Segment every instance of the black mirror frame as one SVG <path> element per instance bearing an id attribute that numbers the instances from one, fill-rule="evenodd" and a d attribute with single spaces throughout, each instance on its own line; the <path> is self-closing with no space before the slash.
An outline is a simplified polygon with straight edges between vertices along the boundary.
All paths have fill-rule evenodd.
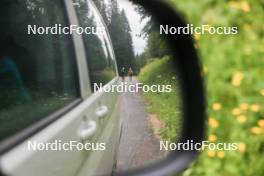
<path id="1" fill-rule="evenodd" d="M 183 124 L 182 135 L 178 142 L 185 142 L 192 139 L 194 143 L 201 143 L 204 137 L 205 131 L 205 110 L 206 106 L 204 92 L 203 80 L 201 74 L 200 64 L 196 50 L 194 46 L 194 42 L 190 34 L 177 34 L 175 35 L 169 34 L 165 36 L 171 48 L 174 58 L 180 58 L 175 62 L 179 71 L 183 103 Z M 130 175 L 155 176 L 170 175 L 174 173 L 177 173 L 185 169 L 198 155 L 200 151 L 194 150 L 176 150 L 171 152 L 167 159 L 161 162 L 144 168 L 119 173 L 116 175 L 123 175 L 125 176 Z M 177 27 L 181 27 L 186 26 L 186 24 L 181 16 L 175 12 L 175 10 L 162 0 L 129 0 L 134 3 L 142 6 L 155 18 L 160 25 L 167 25 Z"/>

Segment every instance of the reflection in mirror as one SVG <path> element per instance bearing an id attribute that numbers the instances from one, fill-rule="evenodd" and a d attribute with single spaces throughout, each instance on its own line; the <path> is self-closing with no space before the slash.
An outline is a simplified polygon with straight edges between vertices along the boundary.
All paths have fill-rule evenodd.
<path id="1" fill-rule="evenodd" d="M 142 7 L 127 0 L 107 0 L 103 1 L 95 0 L 94 1 L 102 16 L 108 28 L 116 57 L 118 70 L 120 78 L 119 84 L 128 89 L 116 89 L 121 91 L 120 115 L 122 122 L 122 130 L 116 166 L 116 171 L 125 171 L 144 167 L 154 163 L 165 160 L 170 150 L 169 144 L 176 141 L 180 136 L 182 112 L 181 99 L 177 70 L 174 66 L 172 55 L 169 48 L 166 40 L 160 34 L 160 27 L 157 21 Z"/>

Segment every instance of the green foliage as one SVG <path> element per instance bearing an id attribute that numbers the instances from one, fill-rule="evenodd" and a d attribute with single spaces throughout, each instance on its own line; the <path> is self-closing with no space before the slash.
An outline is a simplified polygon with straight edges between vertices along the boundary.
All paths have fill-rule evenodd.
<path id="1" fill-rule="evenodd" d="M 107 18 L 106 24 L 108 25 L 109 32 L 111 37 L 116 58 L 118 70 L 120 71 L 122 67 L 126 67 L 127 68 L 131 67 L 134 70 L 136 70 L 136 66 L 135 57 L 133 49 L 133 45 L 132 41 L 131 32 L 130 26 L 126 15 L 124 10 L 120 10 L 120 9 L 116 0 L 111 0 L 111 5 L 103 12 L 108 14 L 103 14 L 103 15 L 105 19 Z"/>
<path id="2" fill-rule="evenodd" d="M 156 29 L 148 33 L 147 46 L 147 50 L 146 48 L 145 52 L 148 53 L 149 58 L 162 58 L 164 56 L 169 54 L 169 52 L 167 44 L 165 40 L 161 36 L 159 33 L 158 29 Z"/>
<path id="3" fill-rule="evenodd" d="M 255 175 L 257 176 L 264 175 L 264 161 L 263 157 L 264 153 L 264 137 L 263 135 L 264 129 L 260 126 L 264 116 L 264 108 L 263 90 L 264 86 L 262 76 L 264 73 L 263 67 L 264 59 L 264 30 L 263 20 L 264 18 L 263 1 L 252 0 L 234 1 L 225 1 L 203 0 L 198 1 L 190 0 L 170 0 L 171 4 L 184 14 L 188 22 L 198 26 L 205 24 L 209 24 L 212 26 L 237 26 L 239 30 L 239 34 L 235 35 L 204 35 L 197 37 L 196 44 L 200 52 L 202 62 L 204 66 L 204 75 L 207 92 L 208 109 L 207 110 L 208 115 L 211 119 L 215 119 L 218 125 L 214 128 L 209 122 L 208 135 L 213 135 L 217 137 L 216 142 L 237 142 L 241 143 L 238 151 L 226 151 L 223 158 L 218 152 L 210 154 L 205 150 L 200 157 L 183 175 L 219 176 L 226 175 L 244 175 L 248 176 Z"/>
<path id="4" fill-rule="evenodd" d="M 181 102 L 180 100 L 179 89 L 177 86 L 177 79 L 175 70 L 173 66 L 172 59 L 168 56 L 166 56 L 161 59 L 156 59 L 141 69 L 139 76 L 139 81 L 146 85 L 172 85 L 172 92 L 166 93 L 160 93 L 150 92 L 144 93 L 144 97 L 145 97 L 148 103 L 148 109 L 150 113 L 158 115 L 160 119 L 164 124 L 165 128 L 160 131 L 162 138 L 169 141 L 175 141 L 176 138 L 181 126 L 181 121 L 180 116 L 181 118 L 180 109 Z M 178 109 L 178 111 L 174 110 Z"/>
<path id="5" fill-rule="evenodd" d="M 110 67 L 108 67 L 106 68 L 100 72 L 98 73 L 100 74 L 94 74 L 95 78 L 93 79 L 97 80 L 97 83 L 100 83 L 105 84 L 109 82 L 109 80 L 111 80 L 115 75 L 115 73 L 114 73 L 112 68 Z"/>

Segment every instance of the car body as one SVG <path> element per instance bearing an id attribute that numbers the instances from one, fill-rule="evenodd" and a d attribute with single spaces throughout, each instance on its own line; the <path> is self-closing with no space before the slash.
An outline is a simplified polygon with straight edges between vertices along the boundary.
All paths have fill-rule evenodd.
<path id="1" fill-rule="evenodd" d="M 13 37 L 9 40 L 3 37 L 3 47 L 8 46 L 3 55 L 7 63 L 12 63 L 21 83 L 19 90 L 14 90 L 17 94 L 25 96 L 25 91 L 29 99 L 22 98 L 4 107 L 0 108 L 0 126 L 6 128 L 1 139 L 1 147 L 0 169 L 4 174 L 11 175 L 27 176 L 34 175 L 42 176 L 103 175 L 111 173 L 115 163 L 121 131 L 121 123 L 119 111 L 119 94 L 114 92 L 93 91 L 93 84 L 102 82 L 104 86 L 118 84 L 118 73 L 114 54 L 111 42 L 106 26 L 92 1 L 70 1 L 66 0 L 44 1 L 43 2 L 31 0 L 14 3 L 7 1 L 3 2 L 1 9 L 5 8 L 4 15 L 0 17 L 1 23 L 10 24 L 2 36 Z M 81 35 L 75 33 L 65 36 L 48 34 L 50 35 L 30 35 L 23 33 L 27 24 L 42 26 L 52 25 L 56 23 L 65 26 L 73 25 L 80 26 L 91 25 L 105 27 L 105 34 Z M 92 150 L 79 150 L 75 148 L 69 151 L 61 150 L 29 150 L 29 142 L 35 142 L 44 144 L 56 142 L 62 144 L 71 142 L 90 143 L 94 146 Z M 8 13 L 10 9 L 15 10 L 18 15 Z M 100 50 L 100 56 L 94 56 L 93 52 Z M 105 142 L 105 150 L 97 146 Z M 86 17 L 81 17 L 82 13 L 87 13 Z M 101 62 L 96 62 L 98 58 L 102 58 Z M 3 21 L 5 17 L 10 21 Z M 7 44 L 11 41 L 16 44 Z M 28 115 L 31 120 L 27 122 Z M 3 90 L 8 89 L 3 86 Z"/>

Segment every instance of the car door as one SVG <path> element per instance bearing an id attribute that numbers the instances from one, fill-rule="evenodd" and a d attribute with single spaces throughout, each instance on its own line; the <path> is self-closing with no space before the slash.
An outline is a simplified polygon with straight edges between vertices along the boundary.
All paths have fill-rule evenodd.
<path id="1" fill-rule="evenodd" d="M 103 88 L 118 84 L 118 77 L 115 57 L 107 28 L 99 12 L 92 1 L 82 0 L 84 1 L 75 0 L 74 5 L 79 23 L 79 26 L 88 30 L 87 32 L 82 34 L 83 42 L 86 54 L 86 58 L 89 72 L 90 84 L 93 94 L 85 100 L 88 102 L 93 101 L 92 109 L 88 113 L 90 118 L 97 122 L 97 129 L 95 136 L 89 140 L 105 146 L 104 150 L 96 151 L 87 151 L 87 159 L 79 173 L 79 175 L 105 175 L 111 173 L 115 163 L 119 141 L 121 128 L 121 123 L 119 113 L 119 96 L 117 92 L 111 91 L 105 92 Z"/>
<path id="2" fill-rule="evenodd" d="M 1 26 L 6 26 L 1 31 L 1 71 L 0 75 L 1 89 L 0 123 L 1 137 L 1 151 L 0 166 L 1 170 L 4 174 L 11 175 L 27 176 L 32 175 L 46 176 L 53 175 L 59 176 L 60 175 L 67 176 L 77 175 L 83 166 L 89 154 L 83 147 L 86 140 L 90 139 L 94 135 L 100 135 L 100 129 L 94 111 L 97 104 L 96 97 L 91 97 L 92 93 L 90 87 L 85 54 L 81 36 L 74 34 L 60 34 L 58 29 L 57 34 L 52 34 L 46 27 L 78 25 L 73 7 L 73 5 L 70 1 L 54 0 L 41 1 L 37 0 L 19 1 L 20 2 L 3 0 L 1 8 Z M 88 150 L 91 150 L 92 145 L 88 145 Z M 29 25 L 32 29 L 29 33 L 28 29 Z M 96 147 L 92 150 L 97 151 Z"/>

